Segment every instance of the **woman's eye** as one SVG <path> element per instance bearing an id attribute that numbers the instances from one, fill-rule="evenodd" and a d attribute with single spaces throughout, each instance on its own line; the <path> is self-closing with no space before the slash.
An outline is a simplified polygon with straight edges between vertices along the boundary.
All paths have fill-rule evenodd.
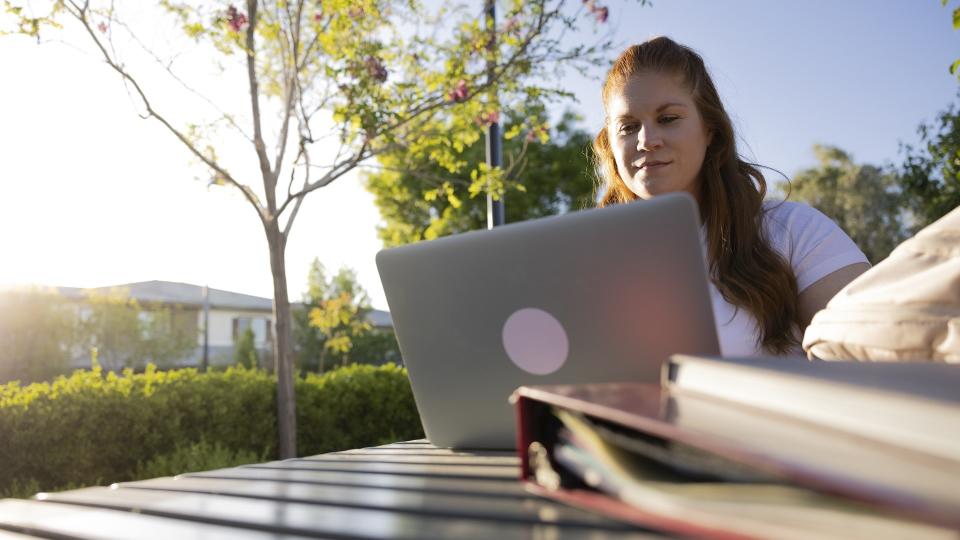
<path id="1" fill-rule="evenodd" d="M 623 124 L 622 126 L 621 124 L 619 131 L 622 133 L 629 133 L 635 130 L 636 128 L 636 124 Z"/>
<path id="2" fill-rule="evenodd" d="M 660 119 L 659 120 L 661 124 L 668 124 L 680 118 L 677 116 L 672 115 L 670 116 L 666 116 L 660 117 Z"/>

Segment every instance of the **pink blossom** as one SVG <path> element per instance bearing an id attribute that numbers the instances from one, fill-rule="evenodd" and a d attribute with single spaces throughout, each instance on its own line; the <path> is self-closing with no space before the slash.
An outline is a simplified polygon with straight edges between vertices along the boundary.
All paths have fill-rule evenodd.
<path id="1" fill-rule="evenodd" d="M 388 71 L 379 58 L 371 55 L 365 59 L 365 66 L 370 77 L 379 82 L 385 82 L 388 76 Z"/>
<path id="2" fill-rule="evenodd" d="M 476 121 L 480 126 L 485 127 L 490 125 L 494 123 L 499 123 L 500 119 L 499 111 L 490 111 L 485 113 L 481 113 L 477 118 Z"/>
<path id="3" fill-rule="evenodd" d="M 233 32 L 238 32 L 247 24 L 248 20 L 245 14 L 241 12 L 239 12 L 235 6 L 232 5 L 227 8 L 227 21 L 228 25 Z"/>
<path id="4" fill-rule="evenodd" d="M 469 95 L 469 91 L 467 83 L 465 80 L 461 79 L 457 83 L 455 87 L 448 95 L 448 100 L 459 103 L 460 102 L 466 101 Z"/>
<path id="5" fill-rule="evenodd" d="M 365 14 L 364 8 L 358 6 L 354 6 L 349 9 L 348 14 L 352 19 L 358 19 L 362 18 Z"/>
<path id="6" fill-rule="evenodd" d="M 314 14 L 314 21 L 319 23 L 320 22 L 321 22 L 323 17 L 323 13 L 322 12 L 318 12 Z"/>
<path id="7" fill-rule="evenodd" d="M 108 29 L 108 25 L 104 22 L 102 21 L 97 24 L 97 29 L 102 33 L 106 33 Z"/>
<path id="8" fill-rule="evenodd" d="M 525 138 L 528 143 L 537 142 L 542 134 L 546 134 L 546 128 L 539 126 L 541 127 L 536 127 L 528 131 Z"/>
<path id="9" fill-rule="evenodd" d="M 518 17 L 514 16 L 507 20 L 503 29 L 504 33 L 512 33 L 518 30 L 520 25 L 520 21 Z"/>
<path id="10" fill-rule="evenodd" d="M 487 115 L 487 119 L 489 123 L 499 123 L 500 119 L 500 115 L 499 111 L 490 111 Z"/>
<path id="11" fill-rule="evenodd" d="M 597 22 L 601 23 L 605 23 L 607 20 L 609 15 L 609 11 L 607 7 L 600 7 L 593 10 L 594 15 L 596 18 Z"/>

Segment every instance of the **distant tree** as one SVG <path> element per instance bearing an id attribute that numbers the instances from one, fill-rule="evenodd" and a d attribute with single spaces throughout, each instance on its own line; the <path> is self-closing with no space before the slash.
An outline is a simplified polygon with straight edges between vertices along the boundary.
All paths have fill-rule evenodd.
<path id="1" fill-rule="evenodd" d="M 386 246 L 394 246 L 485 227 L 486 223 L 487 201 L 483 193 L 475 189 L 470 171 L 452 172 L 424 157 L 399 153 L 382 154 L 365 178 L 366 189 L 372 193 L 384 223 L 377 233 Z M 577 127 L 578 117 L 568 110 L 550 135 L 544 127 L 526 131 L 522 120 L 507 121 L 503 153 L 511 162 L 506 169 L 514 188 L 507 196 L 510 201 L 505 206 L 507 223 L 562 213 L 592 206 L 594 190 L 588 152 L 593 136 Z M 470 163 L 483 162 L 486 143 L 478 139 L 455 154 L 455 159 Z"/>
<path id="2" fill-rule="evenodd" d="M 12 380 L 18 380 L 24 383 L 46 380 L 68 371 L 71 354 L 76 337 L 76 313 L 72 305 L 54 291 L 39 289 L 16 289 L 0 292 L 0 383 Z"/>
<path id="3" fill-rule="evenodd" d="M 177 310 L 165 307 L 144 307 L 135 299 L 129 297 L 129 292 L 122 288 L 113 288 L 104 292 L 93 290 L 87 292 L 78 327 L 78 340 L 84 345 L 97 348 L 99 363 L 108 369 L 116 370 L 126 367 L 142 368 L 149 362 L 165 367 L 188 355 L 197 346 L 197 337 L 189 325 L 178 324 Z"/>
<path id="4" fill-rule="evenodd" d="M 935 121 L 921 124 L 917 130 L 921 138 L 920 149 L 905 144 L 901 150 L 905 155 L 898 179 L 906 206 L 912 214 L 913 219 L 912 228 L 915 232 L 938 219 L 953 209 L 960 205 L 960 112 L 956 104 L 950 104 L 947 108 L 939 113 Z"/>
<path id="5" fill-rule="evenodd" d="M 234 363 L 249 368 L 255 368 L 259 367 L 259 359 L 258 352 L 255 346 L 255 336 L 252 328 L 247 328 L 240 336 L 237 341 L 234 350 Z"/>
<path id="6" fill-rule="evenodd" d="M 377 365 L 389 362 L 402 364 L 402 359 L 394 330 L 390 328 L 384 328 L 372 327 L 369 331 L 353 338 L 350 353 L 350 362 L 355 363 L 365 363 Z"/>
<path id="7" fill-rule="evenodd" d="M 307 287 L 301 298 L 301 306 L 296 307 L 292 312 L 294 349 L 296 366 L 300 369 L 306 371 L 319 371 L 319 363 L 324 345 L 325 337 L 318 327 L 310 324 L 310 312 L 321 305 L 324 293 L 328 286 L 325 270 L 320 260 L 316 258 L 312 261 L 307 278 Z"/>
<path id="8" fill-rule="evenodd" d="M 321 372 L 330 364 L 346 365 L 352 362 L 351 352 L 355 344 L 367 338 L 372 328 L 366 318 L 371 310 L 369 297 L 357 280 L 355 270 L 344 267 L 328 279 L 325 270 L 318 258 L 313 260 L 308 277 L 308 286 L 303 298 L 304 309 L 295 318 L 298 327 L 294 332 L 299 350 L 298 360 L 302 369 Z"/>
<path id="9" fill-rule="evenodd" d="M 906 236 L 896 175 L 872 165 L 855 163 L 850 155 L 837 147 L 816 145 L 813 150 L 819 165 L 797 172 L 789 186 L 781 185 L 781 190 L 785 193 L 789 191 L 791 198 L 806 202 L 834 220 L 857 244 L 873 264 L 885 258 Z"/>

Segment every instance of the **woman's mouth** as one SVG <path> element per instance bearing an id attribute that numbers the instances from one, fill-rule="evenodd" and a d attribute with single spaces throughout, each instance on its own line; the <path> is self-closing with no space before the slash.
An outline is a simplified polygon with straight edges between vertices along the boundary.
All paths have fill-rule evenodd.
<path id="1" fill-rule="evenodd" d="M 672 161 L 649 161 L 640 164 L 639 168 L 645 170 L 654 170 L 662 168 L 672 163 Z"/>

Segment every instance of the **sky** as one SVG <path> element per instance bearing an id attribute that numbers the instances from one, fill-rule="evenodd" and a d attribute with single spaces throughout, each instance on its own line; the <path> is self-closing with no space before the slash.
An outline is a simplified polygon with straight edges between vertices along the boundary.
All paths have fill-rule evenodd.
<path id="1" fill-rule="evenodd" d="M 257 217 L 234 190 L 208 186 L 195 162 L 157 122 L 139 119 L 136 106 L 117 79 L 97 58 L 62 43 L 41 43 L 18 37 L 0 37 L 0 187 L 3 201 L 0 222 L 0 286 L 31 284 L 92 287 L 150 280 L 178 281 L 269 297 L 272 287 L 265 239 Z M 615 40 L 624 45 L 664 34 L 697 50 L 704 57 L 737 130 L 742 155 L 790 175 L 814 165 L 813 144 L 833 144 L 851 153 L 856 161 L 881 165 L 900 162 L 900 143 L 917 143 L 916 127 L 955 100 L 960 85 L 947 68 L 960 54 L 960 33 L 952 30 L 950 10 L 936 0 L 884 1 L 654 0 L 651 8 L 623 0 L 607 0 Z M 354 269 L 376 308 L 387 308 L 373 258 L 381 246 L 375 231 L 380 215 L 354 173 L 305 199 L 286 250 L 290 299 L 300 299 L 311 260 L 316 257 L 332 272 L 344 265 Z M 570 72 L 558 83 L 575 94 L 579 102 L 559 105 L 581 113 L 584 128 L 595 133 L 604 123 L 598 88 L 606 66 L 598 66 L 593 79 Z M 580 38 L 593 36 L 593 25 L 587 24 Z"/>

